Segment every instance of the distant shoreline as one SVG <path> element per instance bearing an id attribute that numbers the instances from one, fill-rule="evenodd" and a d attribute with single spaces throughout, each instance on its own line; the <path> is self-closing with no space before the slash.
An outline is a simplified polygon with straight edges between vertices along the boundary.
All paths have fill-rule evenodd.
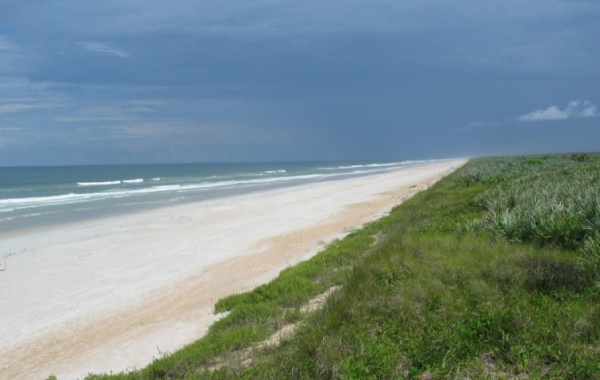
<path id="1" fill-rule="evenodd" d="M 376 174 L 390 170 L 445 161 L 440 159 L 383 163 L 290 163 L 234 164 L 130 165 L 104 165 L 89 167 L 0 168 L 0 239 L 17 234 L 25 234 L 45 228 L 121 215 L 206 200 L 242 195 L 247 193 L 332 180 L 341 180 L 354 177 Z"/>

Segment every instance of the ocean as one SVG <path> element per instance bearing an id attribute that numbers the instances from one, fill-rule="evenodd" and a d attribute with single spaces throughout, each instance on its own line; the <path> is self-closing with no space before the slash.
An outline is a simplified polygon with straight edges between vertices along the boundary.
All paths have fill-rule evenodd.
<path id="1" fill-rule="evenodd" d="M 226 163 L 127 165 L 17 167 L 0 167 L 0 235 L 26 229 L 73 222 L 99 217 L 142 210 L 148 208 L 240 194 L 259 190 L 310 183 L 318 181 L 335 180 L 356 176 L 369 175 L 402 168 L 427 164 L 442 160 L 421 161 L 337 163 L 333 162 L 291 163 Z"/>

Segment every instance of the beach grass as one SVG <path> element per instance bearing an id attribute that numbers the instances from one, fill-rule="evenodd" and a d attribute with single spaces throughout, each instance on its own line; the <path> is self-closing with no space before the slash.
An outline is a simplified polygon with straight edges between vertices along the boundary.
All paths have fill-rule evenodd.
<path id="1" fill-rule="evenodd" d="M 215 311 L 228 313 L 201 339 L 177 352 L 159 358 L 144 369 L 113 375 L 88 375 L 88 379 L 448 379 L 592 379 L 600 377 L 600 213 L 600 154 L 561 155 L 472 159 L 467 165 L 392 210 L 390 214 L 333 243 L 315 257 L 283 271 L 276 280 L 249 292 L 228 297 L 215 304 Z M 310 313 L 301 311 L 310 300 L 334 288 L 323 307 Z M 296 331 L 272 345 L 258 344 L 286 326 L 294 325 Z"/>

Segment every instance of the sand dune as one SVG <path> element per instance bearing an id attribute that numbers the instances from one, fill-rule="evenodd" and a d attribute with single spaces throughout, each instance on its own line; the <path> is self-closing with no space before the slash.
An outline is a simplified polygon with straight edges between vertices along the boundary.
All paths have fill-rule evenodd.
<path id="1" fill-rule="evenodd" d="M 7 268 L 0 273 L 0 379 L 42 379 L 53 373 L 61 380 L 81 378 L 90 372 L 109 372 L 144 366 L 162 353 L 175 350 L 199 338 L 216 318 L 212 313 L 212 304 L 226 295 L 248 290 L 275 277 L 279 271 L 315 254 L 327 243 L 380 216 L 407 197 L 438 179 L 466 161 L 457 160 L 369 176 L 258 192 L 245 195 L 167 207 L 150 211 L 33 231 L 3 239 L 0 256 L 7 256 Z"/>

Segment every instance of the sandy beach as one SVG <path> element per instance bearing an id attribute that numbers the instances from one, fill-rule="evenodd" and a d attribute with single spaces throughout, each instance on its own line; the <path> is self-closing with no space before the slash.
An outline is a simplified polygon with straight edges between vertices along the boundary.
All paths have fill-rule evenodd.
<path id="1" fill-rule="evenodd" d="M 42 379 L 55 374 L 60 380 L 82 378 L 90 372 L 115 372 L 144 366 L 164 353 L 173 351 L 201 337 L 216 317 L 212 312 L 213 304 L 224 296 L 249 290 L 272 279 L 283 269 L 310 257 L 331 241 L 360 226 L 385 214 L 395 205 L 431 184 L 466 161 L 455 160 L 361 177 L 290 187 L 180 205 L 15 234 L 2 239 L 0 258 L 3 262 L 0 274 L 0 379 Z"/>

